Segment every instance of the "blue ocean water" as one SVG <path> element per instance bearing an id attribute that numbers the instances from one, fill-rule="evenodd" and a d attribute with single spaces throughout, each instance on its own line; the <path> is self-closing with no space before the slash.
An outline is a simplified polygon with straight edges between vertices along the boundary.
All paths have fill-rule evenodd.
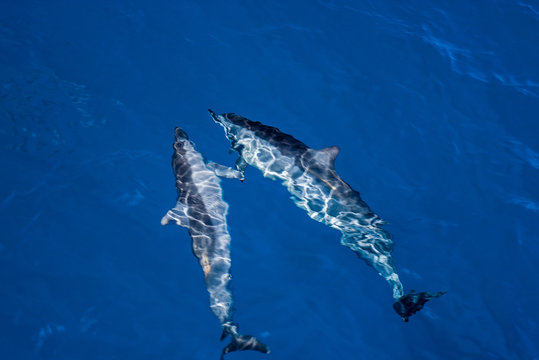
<path id="1" fill-rule="evenodd" d="M 312 220 L 291 201 L 285 188 L 248 167 L 245 182 L 222 180 L 232 242 L 232 264 L 236 317 L 243 331 L 263 339 L 273 351 L 270 355 L 248 352 L 229 354 L 232 359 L 539 359 L 539 236 L 539 4 L 536 0 L 452 1 L 231 1 L 223 2 L 18 0 L 0 2 L 0 220 L 0 359 L 218 359 L 223 343 L 219 342 L 220 325 L 209 309 L 202 273 L 192 253 L 187 230 L 176 226 L 162 227 L 158 221 L 175 202 L 176 191 L 170 161 L 174 126 L 182 126 L 207 158 L 230 166 L 236 160 L 222 131 L 211 119 L 206 109 L 236 113 L 281 129 L 316 149 L 336 144 L 342 149 L 335 165 L 339 173 L 387 223 L 395 241 L 394 259 L 406 290 L 449 291 L 404 324 L 393 311 L 391 292 L 385 281 L 339 242 L 340 233 Z"/>

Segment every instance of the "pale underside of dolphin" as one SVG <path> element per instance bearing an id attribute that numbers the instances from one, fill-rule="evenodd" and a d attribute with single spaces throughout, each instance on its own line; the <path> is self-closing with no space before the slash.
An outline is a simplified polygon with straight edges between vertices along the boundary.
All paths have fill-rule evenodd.
<path id="1" fill-rule="evenodd" d="M 173 149 L 172 164 L 176 180 L 177 196 L 177 203 L 161 220 L 162 226 L 174 222 L 178 225 L 188 229 L 192 240 L 192 249 L 203 270 L 206 286 L 210 296 L 210 306 L 212 311 L 219 319 L 223 328 L 223 334 L 221 340 L 229 334 L 232 338 L 231 343 L 223 349 L 221 359 L 226 353 L 242 350 L 254 350 L 269 354 L 267 346 L 252 336 L 239 334 L 238 326 L 233 320 L 233 301 L 230 289 L 230 269 L 231 265 L 230 250 L 230 236 L 227 229 L 226 217 L 228 206 L 222 197 L 222 191 L 218 175 L 224 177 L 242 179 L 242 175 L 239 171 L 216 164 L 206 162 L 182 129 L 176 128 Z"/>
<path id="2" fill-rule="evenodd" d="M 409 294 L 405 295 L 402 284 L 392 260 L 393 241 L 390 234 L 381 227 L 384 223 L 361 198 L 359 193 L 337 175 L 334 164 L 339 148 L 334 146 L 318 150 L 310 148 L 300 141 L 276 128 L 253 121 L 232 113 L 218 115 L 209 109 L 212 118 L 223 127 L 227 137 L 231 142 L 231 149 L 240 154 L 235 166 L 238 171 L 243 174 L 247 165 L 258 168 L 265 177 L 281 181 L 291 194 L 296 205 L 307 212 L 310 218 L 340 231 L 342 235 L 341 243 L 349 248 L 386 279 L 392 289 L 393 297 L 396 302 L 394 308 L 406 322 L 408 317 L 422 308 L 424 303 L 431 298 L 440 296 L 444 293 L 419 293 L 425 296 Z M 419 298 L 426 300 L 418 307 Z"/>

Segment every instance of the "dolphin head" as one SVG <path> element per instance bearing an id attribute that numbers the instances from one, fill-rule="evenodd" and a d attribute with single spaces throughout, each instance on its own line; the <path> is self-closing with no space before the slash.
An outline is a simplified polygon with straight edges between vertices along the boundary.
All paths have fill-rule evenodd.
<path id="1" fill-rule="evenodd" d="M 175 135 L 176 141 L 189 140 L 188 134 L 182 129 L 180 127 L 176 127 L 175 130 Z"/>
<path id="2" fill-rule="evenodd" d="M 214 121 L 219 124 L 224 128 L 226 136 L 230 141 L 234 142 L 236 139 L 236 135 L 241 126 L 234 121 L 235 117 L 234 116 L 230 117 L 228 116 L 229 114 L 218 115 L 210 109 L 207 111 L 209 111 Z"/>
<path id="3" fill-rule="evenodd" d="M 174 131 L 175 139 L 174 145 L 173 146 L 176 151 L 178 151 L 187 147 L 190 147 L 187 145 L 192 145 L 191 141 L 189 139 L 188 135 L 184 130 L 179 127 L 176 127 Z"/>

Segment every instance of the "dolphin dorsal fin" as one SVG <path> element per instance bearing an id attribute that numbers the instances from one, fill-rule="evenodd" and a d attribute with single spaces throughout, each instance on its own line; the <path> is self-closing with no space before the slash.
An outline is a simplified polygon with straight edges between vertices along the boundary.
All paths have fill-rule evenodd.
<path id="1" fill-rule="evenodd" d="M 328 166 L 333 167 L 334 167 L 334 163 L 336 158 L 340 151 L 340 148 L 337 146 L 331 146 L 329 147 L 324 148 L 317 150 L 316 149 L 317 156 L 317 160 L 318 160 Z"/>

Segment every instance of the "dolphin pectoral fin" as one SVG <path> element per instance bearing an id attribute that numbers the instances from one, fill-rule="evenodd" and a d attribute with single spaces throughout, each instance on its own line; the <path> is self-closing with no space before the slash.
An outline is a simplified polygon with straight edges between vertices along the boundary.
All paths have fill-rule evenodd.
<path id="1" fill-rule="evenodd" d="M 445 291 L 431 293 L 429 292 L 421 292 L 417 293 L 413 290 L 406 294 L 400 297 L 393 305 L 394 310 L 399 314 L 404 322 L 408 322 L 409 317 L 419 311 L 424 307 L 425 303 L 434 298 L 438 298 L 447 292 Z"/>
<path id="2" fill-rule="evenodd" d="M 243 181 L 244 177 L 243 173 L 230 167 L 225 166 L 212 162 L 207 162 L 207 167 L 211 169 L 217 176 L 227 178 L 234 178 Z"/>
<path id="3" fill-rule="evenodd" d="M 240 155 L 236 161 L 235 164 L 235 168 L 240 172 L 242 176 L 240 180 L 241 180 L 243 183 L 245 170 L 248 164 L 247 163 L 244 158 Z"/>
<path id="4" fill-rule="evenodd" d="M 186 214 L 186 207 L 182 204 L 178 204 L 166 213 L 161 220 L 161 225 L 168 225 L 172 221 L 176 221 L 177 225 L 188 228 L 189 226 L 189 220 Z"/>

